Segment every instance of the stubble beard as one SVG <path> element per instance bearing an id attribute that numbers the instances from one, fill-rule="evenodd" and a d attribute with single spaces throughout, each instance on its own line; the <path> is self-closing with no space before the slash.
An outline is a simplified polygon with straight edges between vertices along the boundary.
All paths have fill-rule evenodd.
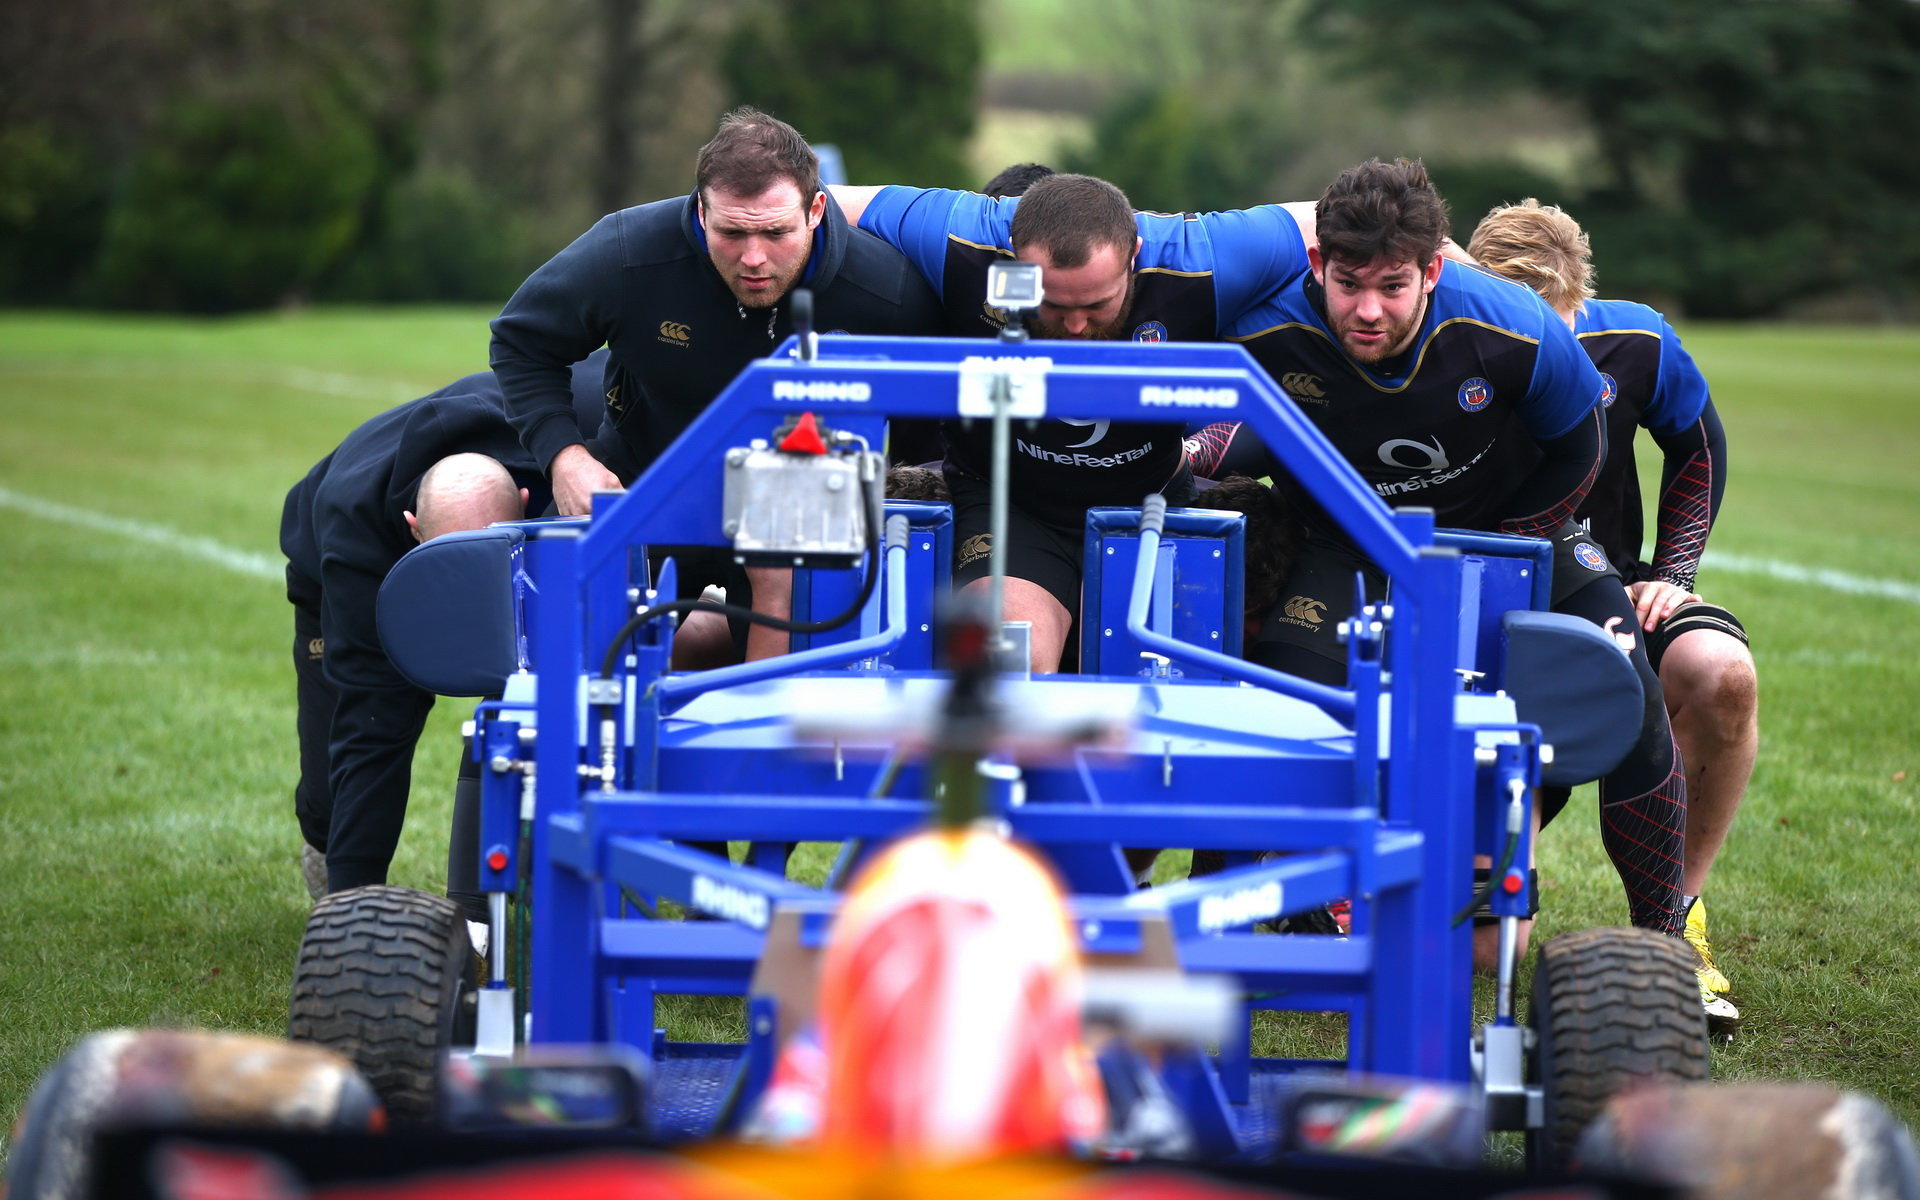
<path id="1" fill-rule="evenodd" d="M 1349 339 L 1349 335 L 1357 331 L 1372 331 L 1376 326 L 1362 326 L 1352 322 L 1344 322 L 1338 330 L 1340 344 L 1345 353 L 1355 361 L 1364 365 L 1376 364 L 1404 351 L 1410 342 L 1412 335 L 1424 318 L 1427 301 L 1424 294 L 1419 305 L 1406 321 L 1397 326 L 1390 326 L 1385 329 L 1386 336 L 1370 346 L 1356 346 Z"/>

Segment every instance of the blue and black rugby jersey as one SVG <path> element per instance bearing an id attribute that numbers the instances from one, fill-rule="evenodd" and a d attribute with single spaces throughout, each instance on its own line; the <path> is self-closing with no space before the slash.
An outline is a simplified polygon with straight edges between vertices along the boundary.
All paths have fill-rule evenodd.
<path id="1" fill-rule="evenodd" d="M 1131 338 L 1137 341 L 1216 340 L 1222 329 L 1270 290 L 1306 269 L 1305 245 L 1297 224 L 1282 206 L 1269 204 L 1248 209 L 1194 214 L 1136 213 L 1136 223 L 1142 242 L 1135 265 Z M 868 203 L 857 224 L 902 250 L 941 295 L 952 335 L 992 336 L 1004 322 L 985 303 L 987 265 L 1013 256 L 1009 233 L 1018 198 L 996 199 L 972 192 L 892 186 L 881 189 Z"/>
<path id="2" fill-rule="evenodd" d="M 1579 343 L 1602 373 L 1610 450 L 1600 476 L 1578 513 L 1626 580 L 1658 578 L 1690 589 L 1725 487 L 1724 437 L 1703 376 L 1671 326 L 1659 312 L 1641 303 L 1590 299 L 1576 316 L 1575 330 Z M 1634 453 L 1636 430 L 1645 427 L 1663 450 L 1664 462 L 1656 545 L 1651 565 L 1641 565 L 1644 519 Z"/>
<path id="3" fill-rule="evenodd" d="M 1271 295 L 1229 328 L 1227 338 L 1241 342 L 1390 507 L 1432 507 L 1441 526 L 1547 534 L 1568 520 L 1592 483 L 1603 446 L 1594 413 L 1601 398 L 1602 380 L 1565 325 L 1531 290 L 1448 260 L 1429 301 L 1420 330 L 1408 350 L 1376 366 L 1362 366 L 1345 353 L 1326 324 L 1321 287 L 1309 273 Z"/>
<path id="4" fill-rule="evenodd" d="M 1134 342 L 1216 341 L 1222 328 L 1268 291 L 1306 268 L 1305 246 L 1297 224 L 1282 206 L 1264 205 L 1249 209 L 1197 214 L 1137 213 L 1141 245 L 1136 258 L 1128 322 Z M 1133 504 L 1177 478 L 1184 468 L 1180 425 L 1108 422 L 1071 424 L 1050 420 L 1022 429 L 1014 449 L 1010 484 L 1020 507 L 1042 518 L 1077 524 L 1089 505 Z M 949 332 L 957 336 L 994 336 L 1004 320 L 985 304 L 988 265 L 1012 257 L 1011 226 L 1018 198 L 996 199 L 972 192 L 892 186 L 881 189 L 867 205 L 857 224 L 902 250 L 941 296 Z M 991 432 L 977 424 L 971 431 L 948 425 L 948 457 L 974 474 L 986 474 Z"/>

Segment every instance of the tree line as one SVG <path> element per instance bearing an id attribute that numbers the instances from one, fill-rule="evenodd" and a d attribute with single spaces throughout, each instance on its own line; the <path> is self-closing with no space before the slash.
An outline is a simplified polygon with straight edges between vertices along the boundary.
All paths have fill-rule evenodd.
<path id="1" fill-rule="evenodd" d="M 979 0 L 230 0 L 0 0 L 0 302 L 221 313 L 299 301 L 502 300 L 528 271 L 606 210 L 683 191 L 695 150 L 728 105 L 753 102 L 840 149 L 854 181 L 978 186 L 967 152 L 978 112 L 986 38 Z M 1534 194 L 1572 209 L 1592 231 L 1607 292 L 1659 300 L 1694 316 L 1762 317 L 1835 292 L 1911 307 L 1920 252 L 1920 160 L 1904 143 L 1920 123 L 1920 4 L 1905 0 L 1321 0 L 1119 0 L 1092 19 L 1079 91 L 1088 134 L 1052 165 L 1111 177 L 1144 207 L 1195 210 L 1311 196 L 1317 170 L 1374 154 L 1422 154 L 1452 202 L 1460 238 L 1490 204 Z M 1444 144 L 1418 135 L 1422 114 L 1537 102 L 1568 114 L 1569 160 L 1544 164 L 1486 116 Z M 1024 6 L 1002 4 L 993 17 L 1017 20 Z"/>

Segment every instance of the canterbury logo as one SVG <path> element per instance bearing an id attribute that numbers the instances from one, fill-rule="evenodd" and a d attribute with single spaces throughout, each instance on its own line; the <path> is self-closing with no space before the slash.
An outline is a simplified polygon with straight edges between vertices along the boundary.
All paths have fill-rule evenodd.
<path id="1" fill-rule="evenodd" d="M 669 321 L 663 321 L 659 327 L 659 334 L 660 340 L 671 343 L 684 344 L 690 342 L 690 329 L 687 324 Z"/>
<path id="2" fill-rule="evenodd" d="M 1308 624 L 1317 625 L 1323 623 L 1323 614 L 1327 607 L 1325 603 L 1308 597 L 1296 595 L 1288 600 L 1283 607 L 1284 613 L 1289 617 Z"/>
<path id="3" fill-rule="evenodd" d="M 990 555 L 992 539 L 990 534 L 979 534 L 965 540 L 960 546 L 957 558 L 958 565 L 964 566 Z"/>
<path id="4" fill-rule="evenodd" d="M 308 641 L 307 652 L 310 660 L 318 660 L 324 656 L 324 638 L 313 638 Z"/>
<path id="5" fill-rule="evenodd" d="M 1282 376 L 1280 381 L 1283 388 L 1297 400 L 1324 400 L 1326 394 L 1323 381 L 1317 375 L 1301 372 L 1291 372 Z"/>

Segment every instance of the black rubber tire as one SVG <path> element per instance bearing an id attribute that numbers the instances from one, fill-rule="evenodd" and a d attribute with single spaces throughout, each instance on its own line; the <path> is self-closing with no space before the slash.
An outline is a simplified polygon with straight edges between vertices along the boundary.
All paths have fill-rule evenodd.
<path id="1" fill-rule="evenodd" d="M 1534 1075 L 1544 1095 L 1544 1126 L 1527 1134 L 1528 1157 L 1537 1166 L 1556 1169 L 1568 1163 L 1584 1130 L 1618 1091 L 1638 1081 L 1685 1083 L 1706 1081 L 1710 1072 L 1709 1044 L 1692 956 L 1682 940 L 1639 928 L 1605 927 L 1564 934 L 1542 946 L 1533 977 L 1531 1024 L 1535 1034 Z"/>
<path id="2" fill-rule="evenodd" d="M 396 1124 L 428 1124 L 437 1116 L 438 1076 L 442 1054 L 470 1032 L 468 1012 L 478 967 L 459 906 L 442 897 L 411 889 L 377 885 L 330 894 L 310 914 L 294 974 L 288 1037 L 324 1045 L 350 1057 L 371 1085 Z"/>

